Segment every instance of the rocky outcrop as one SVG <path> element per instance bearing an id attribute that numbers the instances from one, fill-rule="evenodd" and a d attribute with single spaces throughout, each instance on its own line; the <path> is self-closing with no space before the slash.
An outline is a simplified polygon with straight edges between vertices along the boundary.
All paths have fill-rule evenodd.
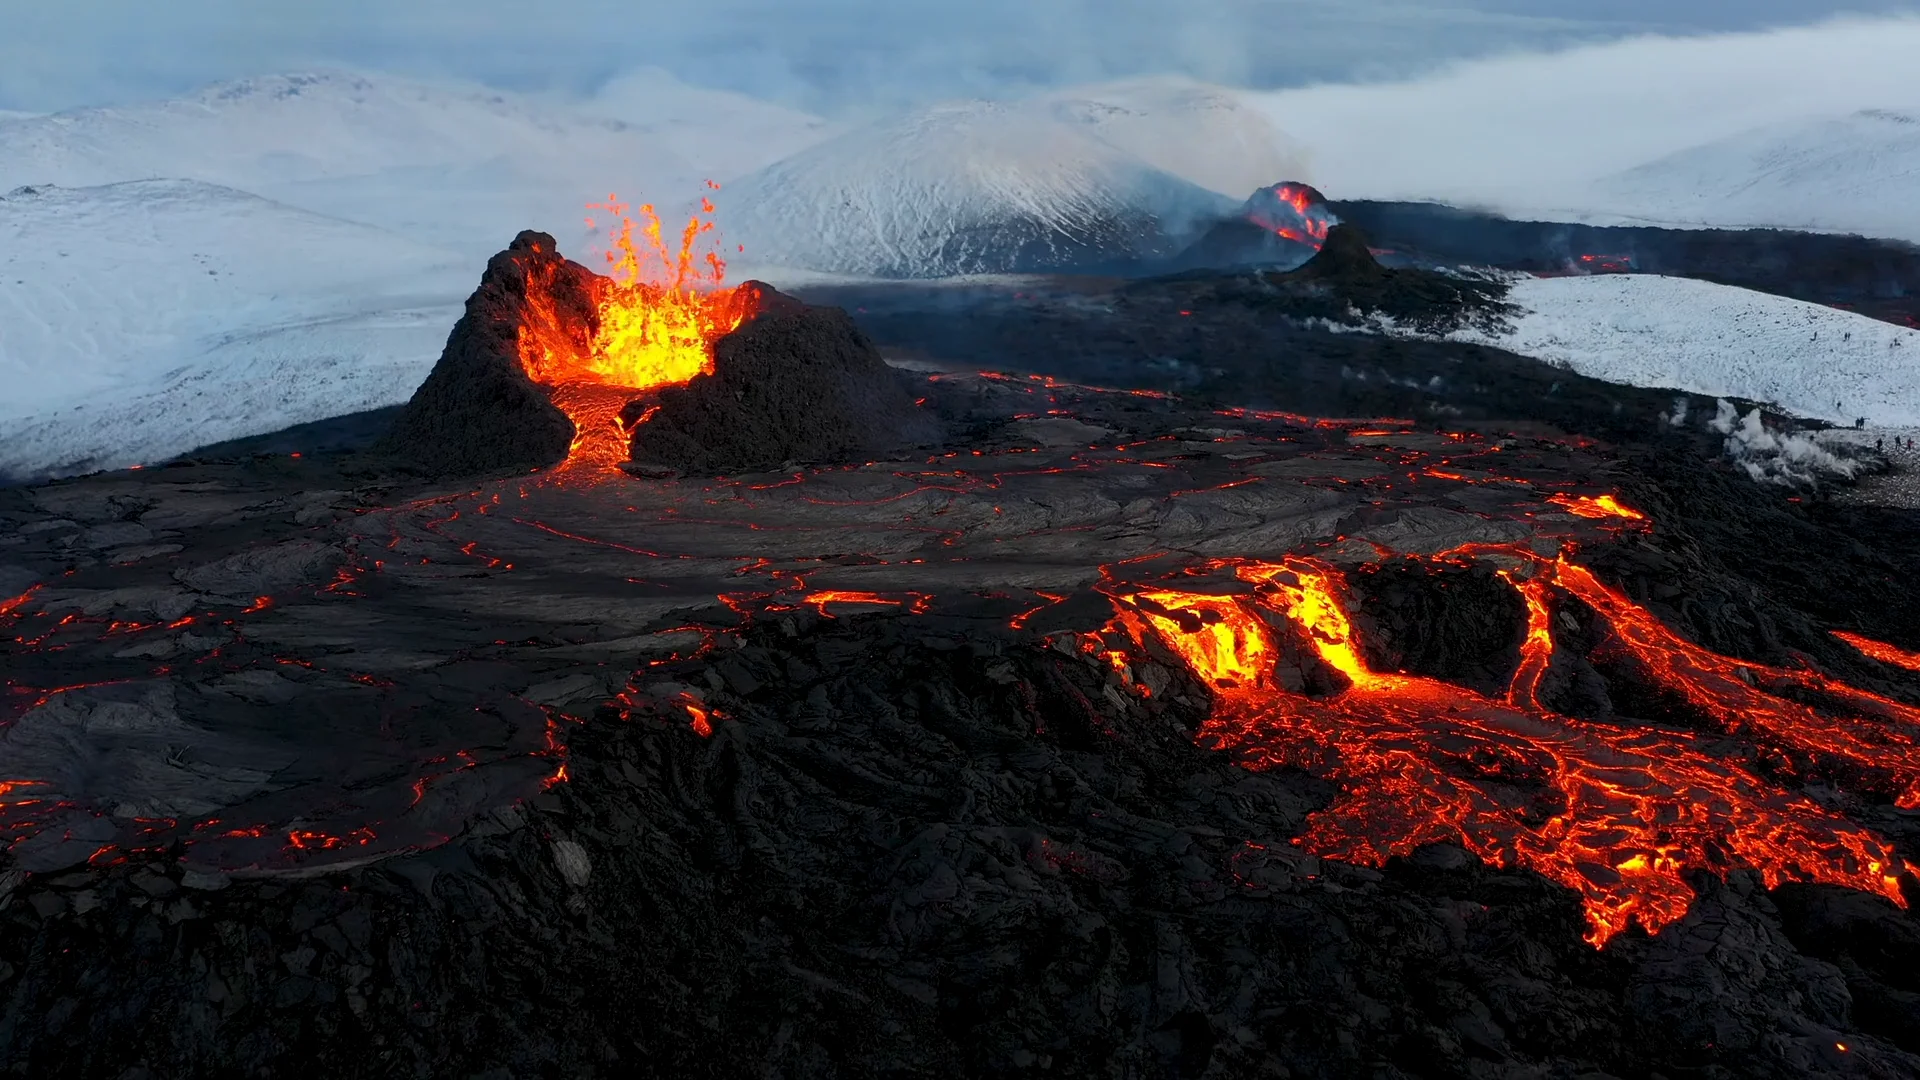
<path id="1" fill-rule="evenodd" d="M 635 463 L 706 473 L 778 467 L 787 462 L 815 463 L 847 460 L 934 438 L 938 426 L 924 415 L 872 343 L 842 308 L 808 305 L 761 282 L 749 281 L 740 287 L 749 294 L 755 311 L 737 330 L 715 342 L 714 372 L 629 405 L 629 419 L 652 413 L 634 428 L 630 449 Z"/>
<path id="2" fill-rule="evenodd" d="M 563 325 L 576 328 L 584 344 L 597 320 L 589 289 L 593 272 L 560 256 L 551 235 L 523 230 L 506 250 L 494 256 L 450 335 L 443 354 L 376 450 L 415 470 L 432 475 L 458 475 L 545 467 L 565 460 L 575 432 L 571 421 L 525 373 L 518 350 L 530 289 L 541 289 L 550 296 Z"/>

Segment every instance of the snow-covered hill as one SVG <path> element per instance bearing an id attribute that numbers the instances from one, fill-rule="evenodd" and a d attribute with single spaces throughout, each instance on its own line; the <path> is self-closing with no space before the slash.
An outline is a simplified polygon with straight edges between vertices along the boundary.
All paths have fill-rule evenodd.
<path id="1" fill-rule="evenodd" d="M 1874 425 L 1920 425 L 1920 332 L 1810 303 L 1690 279 L 1635 275 L 1521 279 L 1509 298 L 1523 310 L 1510 335 L 1491 336 L 1473 330 L 1456 335 L 1563 365 L 1580 374 L 1620 383 L 1766 401 L 1798 415 L 1849 425 L 1862 416 Z"/>
<path id="2" fill-rule="evenodd" d="M 402 232 L 417 239 L 484 257 L 520 228 L 539 226 L 565 238 L 582 224 L 585 204 L 614 191 L 633 202 L 672 202 L 696 194 L 705 179 L 722 180 L 766 164 L 825 133 L 815 117 L 660 78 L 586 109 L 469 86 L 429 84 L 394 77 L 326 72 L 243 79 L 172 100 L 0 121 L 0 190 L 40 182 L 76 187 L 150 178 L 193 179 L 240 189 L 301 208 Z M 639 124 L 612 117 L 609 112 L 645 113 Z"/>
<path id="3" fill-rule="evenodd" d="M 1044 99 L 1055 116 L 1158 169 L 1239 201 L 1258 188 L 1302 174 L 1308 162 L 1305 148 L 1275 125 L 1265 109 L 1249 103 L 1245 96 L 1230 89 L 1172 77 L 1154 77 L 1072 89 Z"/>
<path id="4" fill-rule="evenodd" d="M 619 120 L 643 137 L 657 140 L 700 171 L 701 176 L 723 182 L 746 174 L 832 136 L 838 129 L 826 120 L 801 111 L 734 92 L 690 86 L 663 69 L 649 66 L 625 73 L 608 83 L 586 104 L 586 110 Z"/>
<path id="5" fill-rule="evenodd" d="M 1920 111 L 1865 110 L 1846 115 L 1767 126 L 1676 153 L 1608 177 L 1596 184 L 1594 204 L 1619 214 L 1665 222 L 1722 226 L 1766 226 L 1860 233 L 1920 242 Z"/>
<path id="6" fill-rule="evenodd" d="M 1041 270 L 1173 253 L 1196 225 L 1238 203 L 1158 168 L 1056 114 L 1054 101 L 1012 104 L 977 102 L 945 104 L 849 131 L 736 181 L 718 196 L 720 227 L 755 262 L 858 275 L 928 277 Z"/>
<path id="7" fill-rule="evenodd" d="M 84 188 L 25 188 L 0 197 L 0 473 L 19 475 L 84 467 L 112 467 L 157 460 L 201 444 L 404 400 L 435 359 L 478 269 L 448 253 L 367 227 L 301 211 L 233 190 L 193 181 L 160 180 Z"/>

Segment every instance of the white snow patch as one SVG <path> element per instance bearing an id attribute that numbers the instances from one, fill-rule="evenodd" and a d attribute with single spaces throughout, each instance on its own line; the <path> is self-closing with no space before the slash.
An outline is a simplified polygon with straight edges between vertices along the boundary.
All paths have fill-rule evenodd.
<path id="1" fill-rule="evenodd" d="M 1601 275 L 1588 277 L 1530 278 L 1515 282 L 1509 299 L 1521 309 L 1510 335 L 1468 330 L 1452 335 L 1455 339 L 1476 341 L 1562 365 L 1582 375 L 1625 384 L 1765 402 L 1797 415 L 1848 425 L 1863 417 L 1873 425 L 1920 425 L 1920 332 L 1824 306 L 1696 280 L 1648 275 Z"/>
<path id="2" fill-rule="evenodd" d="M 20 474 L 151 462 L 212 442 L 405 400 L 432 365 L 478 272 L 469 262 L 363 225 L 331 219 L 209 184 L 164 179 L 77 189 L 17 190 L 0 198 L 0 473 Z"/>

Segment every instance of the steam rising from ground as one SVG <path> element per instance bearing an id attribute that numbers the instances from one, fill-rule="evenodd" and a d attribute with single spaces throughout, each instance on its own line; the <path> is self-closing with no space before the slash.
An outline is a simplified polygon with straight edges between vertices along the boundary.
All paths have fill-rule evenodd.
<path id="1" fill-rule="evenodd" d="M 1860 462 L 1836 454 L 1807 434 L 1772 431 L 1765 426 L 1760 409 L 1755 408 L 1742 417 L 1732 404 L 1723 399 L 1717 402 L 1717 414 L 1708 424 L 1710 429 L 1726 436 L 1726 455 L 1757 481 L 1790 486 L 1814 486 L 1824 479 L 1851 479 L 1859 473 Z"/>

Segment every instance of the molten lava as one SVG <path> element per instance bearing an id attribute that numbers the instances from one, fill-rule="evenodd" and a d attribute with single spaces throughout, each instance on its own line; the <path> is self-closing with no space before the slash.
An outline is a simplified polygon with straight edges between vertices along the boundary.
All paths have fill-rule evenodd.
<path id="1" fill-rule="evenodd" d="M 531 380 L 553 388 L 553 402 L 575 422 L 576 436 L 568 464 L 612 465 L 626 458 L 625 431 L 618 419 L 621 409 L 641 391 L 684 383 L 713 369 L 713 342 L 736 328 L 747 315 L 749 302 L 734 288 L 724 287 L 725 262 L 715 251 L 696 256 L 696 247 L 712 230 L 712 202 L 705 200 L 680 233 L 677 251 L 669 247 L 653 205 L 639 206 L 641 244 L 635 242 L 636 223 L 614 195 L 590 207 L 611 213 L 620 222 L 605 257 L 609 274 L 591 279 L 594 318 L 591 327 L 572 326 L 555 299 L 551 281 L 531 274 L 519 343 L 520 362 Z"/>
<path id="2" fill-rule="evenodd" d="M 1281 183 L 1257 192 L 1249 202 L 1245 212 L 1248 219 L 1285 239 L 1318 248 L 1324 244 L 1332 226 L 1336 221 L 1319 192 L 1303 184 Z"/>
<path id="3" fill-rule="evenodd" d="M 1863 636 L 1842 631 L 1833 631 L 1832 635 L 1872 659 L 1911 671 L 1920 672 L 1920 653 L 1907 651 Z"/>
<path id="4" fill-rule="evenodd" d="M 1611 493 L 1595 497 L 1556 494 L 1549 497 L 1547 501 L 1563 508 L 1576 516 L 1598 520 L 1617 518 L 1630 521 L 1643 521 L 1647 519 L 1643 513 L 1625 506 Z"/>
<path id="5" fill-rule="evenodd" d="M 1339 783 L 1341 795 L 1312 818 L 1300 843 L 1317 855 L 1374 865 L 1433 841 L 1457 843 L 1492 863 L 1530 868 L 1581 893 L 1596 947 L 1637 920 L 1651 933 L 1682 916 L 1694 896 L 1687 874 L 1753 866 L 1771 886 L 1785 880 L 1823 881 L 1881 894 L 1905 906 L 1898 878 L 1906 868 L 1886 839 L 1803 796 L 1788 793 L 1750 760 L 1729 756 L 1696 731 L 1572 718 L 1541 705 L 1540 688 L 1554 662 L 1553 613 L 1559 596 L 1578 598 L 1612 632 L 1603 645 L 1697 712 L 1714 733 L 1746 737 L 1810 767 L 1838 771 L 1906 808 L 1920 802 L 1920 710 L 1844 686 L 1813 673 L 1741 664 L 1686 642 L 1582 567 L 1516 546 L 1456 553 L 1499 557 L 1503 576 L 1524 598 L 1529 615 L 1517 665 L 1503 698 L 1491 698 L 1434 678 L 1373 671 L 1350 620 L 1343 573 L 1320 560 L 1293 556 L 1276 563 L 1220 559 L 1201 568 L 1210 573 L 1230 572 L 1253 592 L 1228 596 L 1148 586 L 1109 586 L 1120 625 L 1144 648 L 1149 633 L 1214 689 L 1214 707 L 1202 737 L 1260 767 L 1296 766 Z M 1283 689 L 1276 668 L 1286 633 L 1349 685 L 1322 698 Z"/>

